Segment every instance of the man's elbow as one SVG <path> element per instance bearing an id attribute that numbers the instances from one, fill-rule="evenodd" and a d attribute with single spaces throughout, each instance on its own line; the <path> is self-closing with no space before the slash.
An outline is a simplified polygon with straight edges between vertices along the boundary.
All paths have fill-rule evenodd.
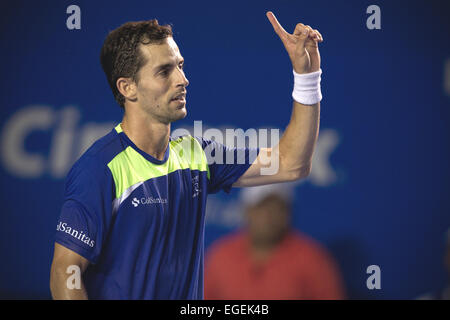
<path id="1" fill-rule="evenodd" d="M 293 170 L 289 170 L 288 174 L 287 175 L 287 181 L 295 181 L 307 178 L 311 172 L 312 166 L 310 165 L 307 165 L 300 167 Z"/>

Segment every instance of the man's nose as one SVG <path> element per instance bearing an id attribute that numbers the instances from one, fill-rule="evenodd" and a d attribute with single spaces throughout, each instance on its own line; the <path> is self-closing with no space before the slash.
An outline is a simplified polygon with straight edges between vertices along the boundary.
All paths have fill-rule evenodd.
<path id="1" fill-rule="evenodd" d="M 183 85 L 181 86 L 187 87 L 189 85 L 189 81 L 186 77 L 184 71 L 180 68 L 178 68 L 178 74 L 179 78 L 177 80 L 177 85 Z"/>

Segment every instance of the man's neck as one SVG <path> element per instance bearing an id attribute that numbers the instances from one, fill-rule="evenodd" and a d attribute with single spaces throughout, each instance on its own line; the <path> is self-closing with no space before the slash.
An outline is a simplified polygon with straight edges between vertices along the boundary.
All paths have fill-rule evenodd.
<path id="1" fill-rule="evenodd" d="M 273 251 L 274 247 L 275 246 L 252 246 L 250 247 L 250 251 L 251 259 L 256 263 L 263 263 L 267 261 Z"/>
<path id="2" fill-rule="evenodd" d="M 264 263 L 269 257 L 275 248 L 277 244 L 272 242 L 270 243 L 264 242 L 254 241 L 254 239 L 250 239 L 250 247 L 249 247 L 252 260 L 256 263 Z"/>
<path id="3" fill-rule="evenodd" d="M 286 237 L 286 233 L 284 233 L 279 235 L 278 239 L 273 239 L 269 241 L 268 239 L 264 239 L 264 241 L 254 238 L 249 235 L 249 242 L 251 255 L 255 262 L 262 262 L 266 261 L 269 257 L 283 241 Z"/>
<path id="4" fill-rule="evenodd" d="M 127 114 L 125 111 L 121 126 L 123 131 L 128 137 L 137 147 L 158 160 L 163 160 L 169 142 L 170 132 L 170 124 L 165 124 L 157 121 L 145 115 L 141 115 L 134 113 Z"/>

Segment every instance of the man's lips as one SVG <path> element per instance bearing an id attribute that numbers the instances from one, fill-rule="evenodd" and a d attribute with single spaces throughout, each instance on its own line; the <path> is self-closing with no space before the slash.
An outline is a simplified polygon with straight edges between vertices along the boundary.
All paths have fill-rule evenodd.
<path id="1" fill-rule="evenodd" d="M 186 96 L 186 92 L 182 92 L 184 93 L 181 93 L 177 95 L 173 98 L 170 100 L 181 101 L 185 101 Z"/>
<path id="2" fill-rule="evenodd" d="M 181 98 L 179 99 L 172 99 L 171 102 L 173 102 L 180 106 L 184 106 L 186 103 L 186 102 L 185 98 Z"/>

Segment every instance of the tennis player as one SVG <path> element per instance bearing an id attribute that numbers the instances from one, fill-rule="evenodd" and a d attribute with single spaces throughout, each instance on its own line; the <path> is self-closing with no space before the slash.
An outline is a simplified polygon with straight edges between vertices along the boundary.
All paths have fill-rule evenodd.
<path id="1" fill-rule="evenodd" d="M 292 34 L 285 31 L 271 12 L 267 12 L 267 17 L 281 40 L 292 62 L 294 81 L 292 117 L 277 147 L 258 150 L 230 148 L 201 137 L 184 136 L 174 139 L 170 137 L 171 123 L 187 116 L 186 95 L 189 82 L 183 70 L 184 59 L 173 38 L 171 26 L 160 26 L 156 20 L 127 23 L 111 32 L 106 38 L 101 51 L 101 63 L 116 100 L 124 110 L 123 120 L 111 132 L 94 143 L 71 168 L 66 180 L 64 202 L 57 227 L 53 261 L 49 278 L 53 299 L 203 299 L 203 266 L 205 210 L 207 195 L 222 190 L 228 192 L 233 187 L 244 187 L 296 180 L 306 177 L 310 171 L 314 147 L 318 136 L 321 93 L 320 88 L 321 69 L 318 43 L 323 41 L 321 34 L 309 26 L 299 23 Z M 278 171 L 271 175 L 262 174 L 261 169 L 272 166 L 270 161 L 278 161 Z M 68 285 L 79 268 L 81 280 Z M 245 161 L 239 161 L 240 155 L 244 155 Z"/>

